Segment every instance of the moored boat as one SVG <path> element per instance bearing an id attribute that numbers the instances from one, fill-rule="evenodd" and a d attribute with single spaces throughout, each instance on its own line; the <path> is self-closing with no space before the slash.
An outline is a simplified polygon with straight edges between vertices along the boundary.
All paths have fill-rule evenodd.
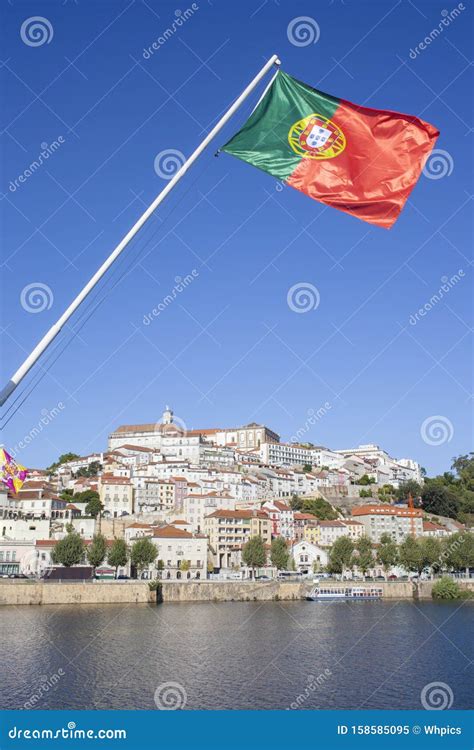
<path id="1" fill-rule="evenodd" d="M 381 587 L 369 586 L 344 586 L 342 587 L 325 585 L 320 587 L 316 585 L 306 597 L 307 600 L 314 601 L 325 601 L 330 600 L 334 601 L 341 600 L 371 600 L 383 598 L 383 590 Z"/>

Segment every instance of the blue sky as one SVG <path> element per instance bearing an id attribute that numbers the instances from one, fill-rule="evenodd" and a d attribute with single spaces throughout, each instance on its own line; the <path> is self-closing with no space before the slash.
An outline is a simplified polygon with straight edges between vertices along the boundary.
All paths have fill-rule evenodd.
<path id="1" fill-rule="evenodd" d="M 283 70 L 334 95 L 361 104 L 419 115 L 442 131 L 435 148 L 442 150 L 431 177 L 422 176 L 396 226 L 389 232 L 323 206 L 229 156 L 213 154 L 244 121 L 259 94 L 254 95 L 195 166 L 126 253 L 124 260 L 101 294 L 104 301 L 52 365 L 6 427 L 3 440 L 10 449 L 21 444 L 47 412 L 62 404 L 58 414 L 17 455 L 27 465 L 44 466 L 65 450 L 82 453 L 105 449 L 107 434 L 119 424 L 157 421 L 168 402 L 189 428 L 264 422 L 287 439 L 302 427 L 307 440 L 337 448 L 375 441 L 395 456 L 416 458 L 432 473 L 449 469 L 451 458 L 472 448 L 471 298 L 472 114 L 469 100 L 472 14 L 470 2 L 424 50 L 413 51 L 455 4 L 404 0 L 293 2 L 200 0 L 191 14 L 148 59 L 143 54 L 191 4 L 133 0 L 12 2 L 3 4 L 3 47 L 2 88 L 8 102 L 2 113 L 2 259 L 2 382 L 6 380 L 168 180 L 155 172 L 156 155 L 171 149 L 188 156 L 207 130 L 274 52 L 281 57 Z M 298 283 L 317 288 L 319 305 L 302 315 L 293 311 L 287 301 L 288 290 Z M 146 326 L 145 317 L 194 269 L 194 280 Z M 45 147 L 55 141 L 60 144 L 44 164 L 20 184 L 17 179 Z M 455 273 L 458 279 L 424 317 L 412 318 Z M 309 17 L 310 36 L 291 41 L 288 24 L 301 17 Z M 44 36 L 28 38 L 26 19 L 41 15 Z M 42 285 L 45 310 L 29 312 L 36 300 L 27 287 Z M 325 410 L 315 424 L 308 424 L 309 413 Z M 71 335 L 70 329 L 58 341 L 58 353 Z"/>

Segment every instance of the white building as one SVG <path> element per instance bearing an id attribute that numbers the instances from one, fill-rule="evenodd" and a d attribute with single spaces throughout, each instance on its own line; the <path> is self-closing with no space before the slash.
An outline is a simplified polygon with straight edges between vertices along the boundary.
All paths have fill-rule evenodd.
<path id="1" fill-rule="evenodd" d="M 306 540 L 302 540 L 291 547 L 291 554 L 298 572 L 304 574 L 311 573 L 324 567 L 328 564 L 328 555 L 326 551 L 312 543 Z"/>
<path id="2" fill-rule="evenodd" d="M 133 513 L 133 487 L 130 479 L 123 477 L 108 474 L 104 474 L 100 477 L 99 486 L 99 494 L 100 500 L 104 507 L 103 514 L 105 516 L 117 518 L 123 515 Z"/>
<path id="3" fill-rule="evenodd" d="M 160 577 L 165 580 L 178 580 L 207 579 L 207 555 L 208 539 L 202 535 L 195 535 L 181 528 L 171 525 L 154 528 L 150 541 L 157 547 L 157 557 L 155 563 L 148 569 L 149 577 L 154 578 Z M 163 568 L 160 572 L 158 560 L 162 562 Z"/>
<path id="4" fill-rule="evenodd" d="M 203 440 L 219 446 L 227 446 L 244 450 L 252 450 L 258 448 L 265 442 L 279 441 L 279 436 L 264 425 L 253 423 L 238 428 L 212 428 L 188 430 L 185 426 L 175 421 L 172 410 L 167 408 L 163 414 L 161 422 L 153 423 L 121 426 L 109 436 L 109 450 L 113 450 L 125 443 L 160 449 L 166 454 L 171 453 L 178 456 L 192 455 L 192 446 L 196 447 Z M 197 462 L 199 457 L 197 454 L 193 462 Z"/>

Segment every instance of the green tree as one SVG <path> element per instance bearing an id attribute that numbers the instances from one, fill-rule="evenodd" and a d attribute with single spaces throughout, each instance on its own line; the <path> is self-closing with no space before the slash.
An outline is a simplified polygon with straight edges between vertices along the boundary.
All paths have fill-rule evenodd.
<path id="1" fill-rule="evenodd" d="M 459 532 L 444 540 L 441 556 L 448 568 L 455 571 L 467 570 L 474 566 L 474 534 L 467 532 Z"/>
<path id="2" fill-rule="evenodd" d="M 417 482 L 413 480 L 408 480 L 400 485 L 400 486 L 395 492 L 396 496 L 399 501 L 406 502 L 410 494 L 415 500 L 415 505 L 418 505 L 417 499 L 420 497 L 422 489 L 421 485 Z"/>
<path id="3" fill-rule="evenodd" d="M 351 539 L 345 535 L 337 539 L 332 546 L 329 553 L 328 570 L 329 572 L 339 574 L 344 574 L 345 570 L 351 570 L 353 563 L 353 557 L 354 545 Z"/>
<path id="4" fill-rule="evenodd" d="M 289 503 L 292 510 L 300 512 L 302 510 L 303 506 L 303 501 L 298 495 L 294 494 L 293 495 Z"/>
<path id="5" fill-rule="evenodd" d="M 93 477 L 97 476 L 102 469 L 102 465 L 97 461 L 92 461 L 88 466 L 80 468 L 75 475 L 77 477 Z"/>
<path id="6" fill-rule="evenodd" d="M 86 514 L 95 518 L 102 513 L 104 507 L 100 500 L 98 495 L 95 497 L 91 497 L 87 502 L 85 509 Z"/>
<path id="7" fill-rule="evenodd" d="M 73 495 L 73 501 L 83 503 L 88 503 L 92 499 L 99 499 L 99 494 L 96 490 L 88 489 Z"/>
<path id="8" fill-rule="evenodd" d="M 308 473 L 310 473 L 312 470 L 312 464 L 308 463 L 305 463 L 302 468 L 303 472 Z"/>
<path id="9" fill-rule="evenodd" d="M 364 576 L 371 567 L 373 567 L 374 561 L 373 549 L 371 540 L 367 536 L 363 536 L 356 542 L 355 546 L 353 563 L 357 566 Z"/>
<path id="10" fill-rule="evenodd" d="M 66 567 L 70 567 L 81 563 L 84 557 L 84 543 L 81 537 L 76 531 L 72 530 L 70 525 L 67 526 L 68 532 L 60 541 L 59 539 L 52 552 L 52 559 L 55 564 L 60 564 Z"/>
<path id="11" fill-rule="evenodd" d="M 376 483 L 375 479 L 370 477 L 366 474 L 364 474 L 357 480 L 357 484 L 365 486 Z"/>
<path id="12" fill-rule="evenodd" d="M 397 564 L 399 555 L 398 550 L 398 546 L 388 533 L 381 534 L 380 543 L 377 552 L 377 561 L 383 568 L 386 581 L 387 579 L 390 568 Z"/>
<path id="13" fill-rule="evenodd" d="M 467 490 L 474 491 L 474 452 L 459 456 L 453 460 L 452 467 L 458 476 L 463 487 Z"/>
<path id="14" fill-rule="evenodd" d="M 263 539 L 259 536 L 252 536 L 244 546 L 242 552 L 242 560 L 247 566 L 252 568 L 253 579 L 255 579 L 255 568 L 265 566 L 266 558 L 266 554 Z"/>
<path id="15" fill-rule="evenodd" d="M 131 548 L 130 557 L 131 562 L 138 572 L 139 575 L 148 567 L 153 563 L 157 555 L 157 550 L 154 544 L 149 539 L 145 537 L 134 542 Z"/>
<path id="16" fill-rule="evenodd" d="M 117 577 L 118 568 L 123 567 L 127 564 L 128 556 L 128 548 L 124 539 L 118 538 L 113 541 L 113 542 L 109 550 L 107 558 L 108 564 L 115 568 L 115 576 Z"/>
<path id="17" fill-rule="evenodd" d="M 190 564 L 189 560 L 182 560 L 179 567 L 181 571 L 186 572 L 190 570 Z"/>
<path id="18" fill-rule="evenodd" d="M 102 564 L 105 559 L 107 550 L 107 543 L 105 538 L 102 534 L 98 533 L 93 536 L 91 543 L 88 547 L 86 553 L 88 562 L 93 566 L 94 570 Z"/>
<path id="19" fill-rule="evenodd" d="M 440 541 L 436 537 L 422 537 L 420 541 L 423 568 L 427 566 L 430 570 L 430 575 L 433 579 L 433 574 L 441 567 L 442 557 L 441 559 L 442 546 Z"/>
<path id="20" fill-rule="evenodd" d="M 279 570 L 286 570 L 288 565 L 288 549 L 285 540 L 281 538 L 276 538 L 272 540 L 271 546 L 271 550 L 270 555 L 272 564 Z"/>
<path id="21" fill-rule="evenodd" d="M 303 512 L 313 514 L 318 520 L 335 520 L 339 516 L 330 503 L 321 498 L 304 498 L 301 507 L 298 509 Z"/>
<path id="22" fill-rule="evenodd" d="M 421 493 L 423 508 L 426 512 L 449 517 L 456 518 L 458 514 L 460 503 L 455 491 L 446 487 L 441 481 L 435 480 L 430 480 L 426 485 Z"/>
<path id="23" fill-rule="evenodd" d="M 399 555 L 400 563 L 407 571 L 421 573 L 424 567 L 424 563 L 421 546 L 418 540 L 411 535 L 406 537 L 406 538 L 399 547 Z"/>
<path id="24" fill-rule="evenodd" d="M 369 489 L 361 489 L 359 492 L 359 497 L 362 498 L 371 498 L 372 496 L 372 491 Z"/>
<path id="25" fill-rule="evenodd" d="M 377 493 L 378 497 L 381 501 L 386 503 L 390 502 L 394 499 L 395 495 L 395 491 L 393 485 L 389 484 L 385 484 L 378 489 Z"/>

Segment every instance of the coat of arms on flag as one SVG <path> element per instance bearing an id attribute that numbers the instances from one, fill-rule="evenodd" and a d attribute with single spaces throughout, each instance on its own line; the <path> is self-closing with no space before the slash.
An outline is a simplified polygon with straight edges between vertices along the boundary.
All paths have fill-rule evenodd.
<path id="1" fill-rule="evenodd" d="M 5 449 L 0 448 L 0 477 L 3 484 L 14 493 L 18 492 L 26 479 L 28 473 L 26 468 L 15 461 Z"/>

